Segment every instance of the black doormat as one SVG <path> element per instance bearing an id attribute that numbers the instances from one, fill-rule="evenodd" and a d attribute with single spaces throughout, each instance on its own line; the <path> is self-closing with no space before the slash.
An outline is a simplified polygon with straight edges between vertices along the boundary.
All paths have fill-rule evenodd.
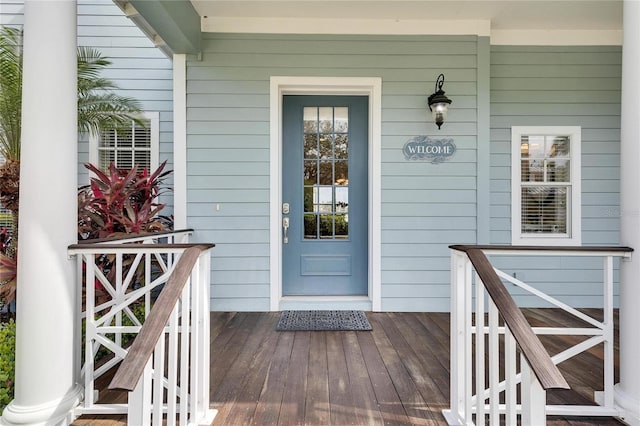
<path id="1" fill-rule="evenodd" d="M 373 330 L 364 312 L 352 310 L 308 311 L 287 310 L 282 312 L 279 322 L 276 328 L 277 331 L 366 331 Z"/>

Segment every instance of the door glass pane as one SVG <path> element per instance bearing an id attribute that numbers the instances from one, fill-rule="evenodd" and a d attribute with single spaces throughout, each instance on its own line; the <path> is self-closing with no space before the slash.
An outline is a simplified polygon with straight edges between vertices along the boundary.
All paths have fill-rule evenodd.
<path id="1" fill-rule="evenodd" d="M 334 184 L 341 186 L 348 186 L 348 161 L 335 161 L 335 180 Z"/>
<path id="2" fill-rule="evenodd" d="M 348 238 L 348 215 L 335 215 L 335 238 Z"/>
<path id="3" fill-rule="evenodd" d="M 348 134 L 340 134 L 335 136 L 335 155 L 334 153 L 336 159 L 344 159 L 348 158 Z"/>
<path id="4" fill-rule="evenodd" d="M 309 161 L 304 161 L 304 185 L 312 185 L 317 184 L 318 168 L 318 162 L 314 160 Z"/>
<path id="5" fill-rule="evenodd" d="M 317 205 L 316 211 L 324 213 L 331 213 L 333 210 L 333 201 L 332 186 L 326 186 L 324 187 L 320 187 L 316 188 L 317 190 L 317 198 L 316 207 Z"/>
<path id="6" fill-rule="evenodd" d="M 322 134 L 328 134 L 332 133 L 333 129 L 333 108 L 329 107 L 318 107 L 319 121 L 319 132 Z"/>
<path id="7" fill-rule="evenodd" d="M 333 181 L 333 161 L 321 161 L 320 164 L 319 185 L 332 185 Z"/>
<path id="8" fill-rule="evenodd" d="M 348 188 L 344 187 L 335 187 L 335 211 L 338 213 L 348 213 Z"/>
<path id="9" fill-rule="evenodd" d="M 334 127 L 336 133 L 341 133 L 339 132 L 346 133 L 348 130 L 348 107 L 335 107 L 334 110 L 334 118 L 335 122 Z"/>
<path id="10" fill-rule="evenodd" d="M 309 133 L 310 134 L 316 134 L 317 132 L 318 119 L 317 118 L 317 107 L 305 107 L 303 113 L 304 119 L 303 117 L 304 122 L 303 125 L 305 134 Z"/>
<path id="11" fill-rule="evenodd" d="M 320 215 L 320 239 L 333 239 L 333 215 L 329 214 Z"/>
<path id="12" fill-rule="evenodd" d="M 304 107 L 304 171 L 303 175 L 304 183 L 304 239 L 345 239 L 349 237 L 348 228 L 349 181 L 348 170 L 348 133 L 349 125 L 348 121 L 349 111 L 347 107 Z"/>
<path id="13" fill-rule="evenodd" d="M 320 142 L 320 157 L 323 159 L 332 159 L 334 155 L 333 154 L 333 141 L 331 135 L 322 134 L 319 136 Z"/>
<path id="14" fill-rule="evenodd" d="M 305 134 L 304 139 L 305 139 L 304 152 L 304 159 L 314 159 L 318 158 L 318 134 Z"/>
<path id="15" fill-rule="evenodd" d="M 317 239 L 318 232 L 317 231 L 317 216 L 313 214 L 304 214 L 304 239 Z"/>

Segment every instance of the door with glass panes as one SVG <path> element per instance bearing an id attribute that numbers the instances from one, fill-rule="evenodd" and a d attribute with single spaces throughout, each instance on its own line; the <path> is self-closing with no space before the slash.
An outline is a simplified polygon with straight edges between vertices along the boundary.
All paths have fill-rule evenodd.
<path id="1" fill-rule="evenodd" d="M 284 296 L 366 295 L 368 288 L 368 96 L 285 96 L 283 100 L 282 227 L 283 237 L 282 284 Z"/>

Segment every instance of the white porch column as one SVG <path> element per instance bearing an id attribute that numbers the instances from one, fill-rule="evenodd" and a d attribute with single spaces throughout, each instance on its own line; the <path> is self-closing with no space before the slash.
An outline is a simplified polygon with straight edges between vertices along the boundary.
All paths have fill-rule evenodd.
<path id="1" fill-rule="evenodd" d="M 16 386 L 15 400 L 3 411 L 3 424 L 64 425 L 70 423 L 74 407 L 79 403 L 80 391 L 75 382 L 74 359 L 76 342 L 74 338 L 76 287 L 75 264 L 67 255 L 67 245 L 77 242 L 77 131 L 76 0 L 43 1 L 27 0 L 25 4 L 21 164 L 17 309 Z"/>
<path id="2" fill-rule="evenodd" d="M 621 244 L 635 248 L 631 261 L 621 261 L 620 303 L 620 383 L 616 385 L 615 402 L 626 411 L 625 421 L 633 425 L 640 425 L 640 364 L 638 360 L 640 353 L 640 334 L 637 329 L 640 324 L 640 163 L 640 3 L 636 0 L 624 0 L 624 28 L 622 82 L 621 145 Z"/>
<path id="3" fill-rule="evenodd" d="M 186 84 L 186 54 L 173 54 L 173 113 L 174 135 L 174 188 L 173 192 L 174 196 L 174 229 L 178 230 L 187 228 L 187 147 Z"/>

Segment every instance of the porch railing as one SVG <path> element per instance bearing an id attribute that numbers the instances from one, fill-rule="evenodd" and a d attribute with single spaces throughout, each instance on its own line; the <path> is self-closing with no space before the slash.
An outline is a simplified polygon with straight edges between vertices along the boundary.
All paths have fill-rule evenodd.
<path id="1" fill-rule="evenodd" d="M 208 268 L 208 249 L 212 246 L 192 246 L 183 253 L 165 287 L 115 375 L 108 388 L 128 390 L 128 424 L 143 425 L 158 424 L 175 425 L 177 420 L 181 424 L 210 425 L 216 412 L 209 409 L 209 339 L 208 296 L 208 290 L 191 284 L 198 281 L 199 275 L 207 275 L 198 264 L 202 263 Z"/>
<path id="2" fill-rule="evenodd" d="M 498 424 L 501 416 L 505 424 L 515 424 L 519 415 L 523 424 L 544 424 L 545 415 L 616 416 L 620 414 L 613 405 L 613 337 L 613 294 L 614 258 L 629 257 L 633 249 L 622 247 L 539 247 L 481 246 L 451 246 L 451 390 L 450 409 L 444 412 L 449 424 L 484 424 L 487 415 L 491 424 Z M 604 390 L 596 396 L 601 406 L 547 405 L 541 389 L 545 388 L 544 381 L 517 335 L 512 323 L 515 318 L 518 325 L 537 334 L 591 336 L 572 347 L 550 357 L 544 348 L 535 350 L 556 365 L 599 344 L 604 343 Z M 496 256 L 570 256 L 603 258 L 603 309 L 604 319 L 600 321 L 552 297 L 491 265 L 485 254 Z M 504 282 L 508 282 L 554 306 L 567 312 L 592 326 L 580 328 L 560 327 L 531 327 L 505 288 Z M 506 317 L 497 300 L 508 298 L 513 304 Z M 521 352 L 521 372 L 516 371 L 516 342 Z M 489 295 L 489 307 L 485 309 L 485 288 Z M 520 401 L 515 390 L 517 383 L 521 386 Z M 501 354 L 505 362 L 500 365 Z M 488 323 L 484 321 L 488 311 Z M 529 366 L 533 371 L 533 378 Z"/>
<path id="3" fill-rule="evenodd" d="M 191 349 L 198 347 L 194 352 L 182 354 L 177 368 L 181 371 L 187 371 L 191 368 L 190 361 L 197 362 L 201 372 L 208 370 L 210 249 L 214 245 L 198 245 L 186 243 L 191 230 L 185 230 L 116 239 L 94 240 L 70 246 L 69 253 L 77 257 L 79 283 L 78 288 L 84 290 L 78 298 L 80 306 L 76 309 L 82 314 L 78 321 L 78 330 L 82 330 L 83 338 L 77 354 L 78 382 L 84 385 L 84 399 L 76 414 L 127 414 L 131 404 L 119 403 L 106 403 L 99 396 L 97 383 L 126 357 L 133 339 L 140 331 L 159 299 L 171 278 L 176 273 L 180 258 L 195 245 L 201 251 L 197 261 L 189 273 L 188 283 L 184 289 L 190 293 L 180 298 L 177 321 L 186 328 L 179 328 L 180 339 L 187 339 Z M 178 392 L 175 387 L 176 383 L 165 380 L 161 381 L 165 393 Z M 158 404 L 156 410 L 168 411 L 167 404 Z M 208 380 L 208 374 L 201 374 L 202 379 Z M 170 334 L 170 325 L 164 331 Z M 203 399 L 208 401 L 208 393 Z"/>

